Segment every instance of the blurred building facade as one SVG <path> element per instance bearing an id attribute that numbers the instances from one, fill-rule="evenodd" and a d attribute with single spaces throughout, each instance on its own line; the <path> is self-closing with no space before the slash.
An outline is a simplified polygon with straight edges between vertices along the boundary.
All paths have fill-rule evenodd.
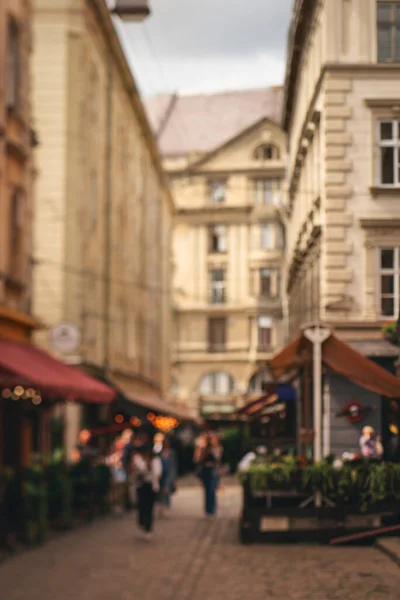
<path id="1" fill-rule="evenodd" d="M 34 283 L 34 309 L 51 326 L 65 323 L 72 324 L 81 337 L 79 347 L 63 355 L 63 359 L 80 365 L 113 381 L 131 397 L 164 398 L 170 391 L 171 302 L 170 297 L 171 258 L 170 250 L 173 203 L 162 169 L 156 144 L 111 16 L 106 0 L 36 0 L 34 11 L 34 35 L 33 80 L 35 124 L 43 141 L 38 153 L 38 179 L 34 245 L 36 265 Z M 70 407 L 69 445 L 73 444 L 80 421 L 79 409 Z M 49 331 L 38 335 L 38 343 L 49 348 Z"/>
<path id="2" fill-rule="evenodd" d="M 34 171 L 32 147 L 36 140 L 31 126 L 30 73 L 31 49 L 31 2 L 24 0 L 4 0 L 0 6 L 0 336 L 19 341 L 29 341 L 32 330 L 38 325 L 31 315 L 31 236 L 33 201 Z"/>
<path id="3" fill-rule="evenodd" d="M 289 155 L 288 174 L 287 255 L 287 276 L 285 284 L 288 296 L 290 339 L 298 334 L 299 327 L 311 321 L 323 321 L 357 350 L 392 371 L 399 351 L 384 338 L 381 328 L 386 320 L 394 321 L 399 317 L 400 295 L 400 206 L 397 201 L 400 197 L 399 153 L 400 149 L 400 45 L 400 2 L 369 0 L 298 0 L 294 7 L 289 36 L 283 114 L 283 127 L 288 137 Z M 347 403 L 357 398 L 367 405 L 370 401 L 363 390 L 331 374 L 326 374 L 324 391 L 324 409 L 329 415 L 340 414 Z M 355 428 L 343 418 L 332 418 L 333 422 L 328 451 L 346 451 Z M 385 444 L 389 438 L 390 406 L 378 396 L 372 398 L 375 412 L 369 421 L 382 433 Z"/>
<path id="4" fill-rule="evenodd" d="M 284 199 L 283 181 L 285 172 L 286 142 L 279 125 L 282 95 L 281 87 L 222 94 L 191 96 L 160 96 L 149 100 L 147 107 L 157 136 L 177 207 L 173 233 L 175 330 L 174 367 L 174 386 L 180 400 L 188 405 L 193 413 L 207 417 L 228 415 L 249 393 L 260 393 L 265 361 L 283 341 L 282 271 L 284 248 L 284 233 L 281 216 Z"/>
<path id="5" fill-rule="evenodd" d="M 322 2 L 298 1 L 294 10 L 289 39 L 283 119 L 283 126 L 288 135 L 290 154 L 288 171 L 289 211 L 287 230 L 288 277 L 286 282 L 289 299 L 290 331 L 294 336 L 301 324 L 317 319 L 330 323 L 349 340 L 366 340 L 365 351 L 383 354 L 391 348 L 382 343 L 381 327 L 385 320 L 397 319 L 400 304 L 399 261 L 400 206 L 395 201 L 400 192 L 399 168 L 400 110 L 397 98 L 400 86 L 396 77 L 400 71 L 400 52 L 397 40 L 400 34 L 400 2 L 368 0 L 329 0 Z"/>

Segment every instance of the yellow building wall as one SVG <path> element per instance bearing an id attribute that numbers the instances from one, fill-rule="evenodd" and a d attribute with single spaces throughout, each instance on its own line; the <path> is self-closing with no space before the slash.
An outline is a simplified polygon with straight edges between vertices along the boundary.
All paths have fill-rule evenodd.
<path id="1" fill-rule="evenodd" d="M 203 402 L 215 402 L 220 405 L 236 406 L 244 401 L 251 376 L 263 367 L 265 361 L 283 342 L 284 334 L 282 292 L 275 303 L 262 306 L 254 292 L 251 280 L 253 270 L 265 267 L 283 268 L 283 253 L 281 248 L 260 250 L 260 223 L 265 220 L 278 225 L 281 220 L 279 199 L 284 203 L 285 193 L 283 185 L 274 205 L 261 206 L 254 203 L 253 178 L 275 178 L 283 182 L 285 165 L 285 137 L 277 125 L 266 121 L 231 142 L 210 157 L 205 157 L 185 171 L 180 171 L 181 160 L 166 159 L 164 164 L 168 171 L 177 208 L 173 232 L 174 290 L 176 345 L 174 374 L 180 400 L 187 403 L 194 415 L 199 413 Z M 233 377 L 236 386 L 232 394 L 214 399 L 200 398 L 199 385 L 205 374 L 222 370 Z M 208 319 L 213 316 L 227 318 L 226 348 L 224 352 L 210 353 L 208 342 Z M 226 269 L 227 304 L 213 305 L 209 302 L 210 293 L 209 272 L 212 267 Z M 274 319 L 273 340 L 270 352 L 258 352 L 256 321 L 259 314 L 269 315 Z M 227 252 L 215 254 L 209 252 L 209 228 L 212 223 L 223 224 L 227 226 Z M 273 143 L 280 148 L 280 158 L 259 165 L 253 158 L 253 152 L 261 143 Z M 226 202 L 218 207 L 212 206 L 209 194 L 209 182 L 215 179 L 226 179 Z"/>
<path id="2" fill-rule="evenodd" d="M 144 378 L 156 386 L 164 398 L 170 391 L 171 303 L 169 277 L 172 257 L 168 251 L 173 210 L 172 200 L 164 180 L 152 137 L 131 74 L 111 25 L 112 21 L 103 3 L 93 4 L 85 0 L 66 0 L 59 5 L 47 0 L 39 0 L 35 5 L 34 31 L 38 42 L 34 55 L 35 119 L 42 143 L 38 152 L 40 179 L 35 237 L 35 254 L 38 258 L 35 282 L 35 309 L 51 326 L 65 320 L 76 324 L 82 333 L 82 344 L 75 356 L 63 357 L 68 360 L 128 376 Z M 39 342 L 48 347 L 48 331 L 38 337 Z"/>

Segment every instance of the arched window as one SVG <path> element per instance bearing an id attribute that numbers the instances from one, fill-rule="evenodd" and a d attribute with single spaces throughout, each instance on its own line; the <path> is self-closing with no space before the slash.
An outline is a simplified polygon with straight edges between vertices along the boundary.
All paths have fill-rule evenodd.
<path id="1" fill-rule="evenodd" d="M 199 388 L 200 395 L 205 396 L 214 396 L 212 395 L 225 396 L 230 394 L 234 391 L 235 385 L 234 380 L 228 373 L 224 372 L 213 372 L 205 375 L 200 383 Z"/>
<path id="2" fill-rule="evenodd" d="M 280 151 L 278 147 L 272 144 L 262 144 L 256 148 L 253 154 L 253 159 L 259 161 L 278 160 L 280 157 Z"/>
<path id="3" fill-rule="evenodd" d="M 262 387 L 263 383 L 272 382 L 272 377 L 270 373 L 266 368 L 255 373 L 251 378 L 249 382 L 249 386 L 248 390 L 250 394 L 261 394 L 263 391 Z"/>

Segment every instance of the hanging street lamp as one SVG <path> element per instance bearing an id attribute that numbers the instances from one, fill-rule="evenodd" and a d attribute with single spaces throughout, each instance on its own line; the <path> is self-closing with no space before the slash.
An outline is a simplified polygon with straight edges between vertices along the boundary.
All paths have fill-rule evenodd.
<path id="1" fill-rule="evenodd" d="M 147 18 L 151 13 L 149 4 L 149 0 L 109 0 L 109 5 L 111 13 L 119 17 L 124 21 L 141 21 Z"/>

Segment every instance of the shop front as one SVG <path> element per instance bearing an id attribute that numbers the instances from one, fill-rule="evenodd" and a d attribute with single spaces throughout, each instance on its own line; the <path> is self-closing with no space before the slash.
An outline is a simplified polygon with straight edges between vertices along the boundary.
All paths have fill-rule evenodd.
<path id="1" fill-rule="evenodd" d="M 16 468 L 28 466 L 36 454 L 48 453 L 51 449 L 49 423 L 54 407 L 59 403 L 110 404 L 115 396 L 114 389 L 88 376 L 77 369 L 63 364 L 39 349 L 28 344 L 2 339 L 0 343 L 0 465 Z"/>
<path id="2" fill-rule="evenodd" d="M 313 346 L 303 333 L 270 361 L 269 367 L 277 380 L 295 380 L 299 389 L 298 400 L 300 444 L 304 455 L 310 456 L 314 430 L 319 426 L 321 433 L 321 456 L 331 455 L 340 456 L 345 452 L 358 453 L 361 430 L 366 425 L 372 426 L 379 435 L 383 435 L 385 443 L 390 441 L 386 430 L 400 425 L 397 421 L 399 413 L 397 408 L 400 397 L 400 379 L 374 361 L 362 354 L 330 332 L 328 337 L 321 347 L 321 377 L 319 382 L 314 382 L 314 357 Z M 321 422 L 315 424 L 315 386 L 320 386 L 320 412 Z"/>
<path id="3" fill-rule="evenodd" d="M 379 448 L 383 410 L 388 402 L 393 409 L 390 418 L 396 419 L 400 397 L 400 380 L 341 340 L 329 329 L 316 325 L 307 329 L 294 341 L 270 361 L 268 365 L 277 382 L 296 382 L 299 392 L 296 399 L 298 420 L 297 453 L 280 457 L 278 453 L 258 457 L 241 476 L 244 494 L 241 528 L 242 541 L 305 540 L 329 541 L 334 543 L 354 537 L 372 537 L 383 527 L 398 521 L 398 504 L 397 493 L 400 481 L 400 465 L 391 459 L 386 461 Z M 284 414 L 276 394 L 278 383 L 274 392 L 246 408 L 247 418 L 254 419 L 261 428 L 265 416 L 271 420 L 271 411 Z M 375 451 L 365 453 L 365 439 Z M 370 443 L 362 430 L 366 425 Z M 391 430 L 399 432 L 393 421 Z"/>
<path id="4" fill-rule="evenodd" d="M 253 446 L 258 445 L 266 446 L 268 453 L 283 453 L 288 452 L 296 454 L 297 428 L 297 417 L 296 390 L 291 384 L 270 384 L 264 395 L 252 401 L 238 411 L 235 415 L 247 429 L 247 435 L 250 439 Z"/>

